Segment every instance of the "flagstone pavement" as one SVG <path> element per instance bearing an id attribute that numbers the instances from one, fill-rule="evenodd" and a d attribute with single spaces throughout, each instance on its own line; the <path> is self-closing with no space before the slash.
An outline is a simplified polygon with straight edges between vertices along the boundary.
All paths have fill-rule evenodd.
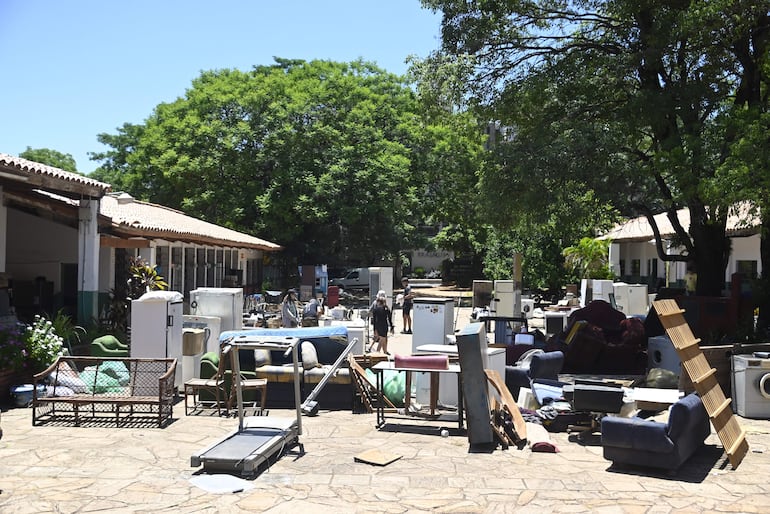
<path id="1" fill-rule="evenodd" d="M 294 447 L 248 482 L 254 487 L 237 493 L 213 494 L 189 481 L 203 472 L 190 466 L 190 456 L 237 428 L 237 419 L 207 415 L 185 416 L 181 402 L 174 409 L 176 419 L 166 428 L 31 426 L 31 409 L 10 409 L 2 412 L 3 437 L 0 441 L 0 512 L 5 514 L 106 512 L 131 513 L 170 512 L 179 513 L 257 512 L 280 513 L 309 512 L 416 512 L 573 513 L 770 512 L 770 421 L 738 418 L 747 435 L 751 450 L 737 469 L 730 468 L 716 434 L 712 433 L 705 446 L 675 475 L 634 467 L 616 468 L 603 458 L 598 434 L 581 440 L 568 433 L 549 434 L 559 453 L 538 453 L 513 447 L 486 452 L 470 452 L 467 436 L 455 430 L 456 424 L 410 419 L 392 419 L 379 431 L 375 425 L 375 415 L 321 410 L 317 416 L 302 417 L 301 447 Z M 356 455 L 371 448 L 402 457 L 386 466 L 354 462 Z M 411 345 L 408 334 L 397 334 L 391 342 L 393 352 Z M 294 415 L 294 411 L 271 410 L 269 415 Z M 449 428 L 449 437 L 440 436 L 441 428 Z"/>

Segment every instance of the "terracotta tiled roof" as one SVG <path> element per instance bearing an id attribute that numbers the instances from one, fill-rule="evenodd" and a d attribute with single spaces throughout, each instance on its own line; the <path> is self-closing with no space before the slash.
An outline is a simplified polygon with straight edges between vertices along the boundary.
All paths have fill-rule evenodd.
<path id="1" fill-rule="evenodd" d="M 65 171 L 61 169 L 0 152 L 0 169 L 4 174 L 4 178 L 14 181 L 18 176 L 18 181 L 23 182 L 29 186 L 66 193 L 95 197 L 99 197 L 112 190 L 110 185 L 78 174 Z"/>
<path id="2" fill-rule="evenodd" d="M 615 242 L 640 242 L 654 239 L 654 234 L 651 225 L 644 215 L 627 221 L 616 226 L 606 234 L 602 235 L 599 239 L 609 239 Z M 735 237 L 755 234 L 760 223 L 758 214 L 751 212 L 749 204 L 744 202 L 736 207 L 728 216 L 726 231 L 728 236 Z M 671 238 L 675 233 L 672 225 L 665 213 L 654 215 L 655 221 L 663 239 Z M 690 214 L 688 209 L 680 209 L 677 214 L 683 228 L 688 231 L 690 223 Z"/>
<path id="3" fill-rule="evenodd" d="M 112 219 L 113 232 L 130 237 L 149 237 L 217 245 L 259 249 L 267 251 L 277 251 L 283 248 L 280 245 L 246 234 L 191 217 L 181 212 L 159 205 L 136 200 L 126 193 L 105 195 L 100 201 L 100 214 Z"/>

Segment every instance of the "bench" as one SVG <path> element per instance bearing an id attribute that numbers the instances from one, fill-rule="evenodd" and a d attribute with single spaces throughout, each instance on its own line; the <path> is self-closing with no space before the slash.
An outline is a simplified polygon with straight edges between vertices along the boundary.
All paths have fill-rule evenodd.
<path id="1" fill-rule="evenodd" d="M 117 426 L 122 424 L 153 423 L 162 428 L 168 424 L 173 417 L 173 405 L 176 393 L 174 383 L 177 359 L 170 358 L 148 359 L 108 357 L 60 356 L 50 367 L 34 376 L 33 401 L 33 427 L 48 422 L 73 422 L 78 427 L 84 419 L 96 422 L 114 419 Z M 38 385 L 44 386 L 38 393 Z"/>

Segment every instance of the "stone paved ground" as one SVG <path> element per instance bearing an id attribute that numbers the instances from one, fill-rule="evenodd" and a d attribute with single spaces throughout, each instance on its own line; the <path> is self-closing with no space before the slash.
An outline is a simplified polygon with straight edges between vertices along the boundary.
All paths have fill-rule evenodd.
<path id="1" fill-rule="evenodd" d="M 266 512 L 273 513 L 318 512 L 533 512 L 665 513 L 674 512 L 770 512 L 770 421 L 742 420 L 752 450 L 736 470 L 729 468 L 715 433 L 708 438 L 707 445 L 675 476 L 637 468 L 616 469 L 602 458 L 598 435 L 581 443 L 568 433 L 550 434 L 560 453 L 534 453 L 527 449 L 498 449 L 490 453 L 470 453 L 467 438 L 453 430 L 449 437 L 440 437 L 441 424 L 419 420 L 393 420 L 381 430 L 375 429 L 375 415 L 322 410 L 318 416 L 303 418 L 302 453 L 296 447 L 251 481 L 254 488 L 240 493 L 210 494 L 189 482 L 201 470 L 190 467 L 190 456 L 236 428 L 237 419 L 203 415 L 186 417 L 181 403 L 175 407 L 176 420 L 166 429 L 50 426 L 31 427 L 31 410 L 14 408 L 1 414 L 4 436 L 0 444 L 0 513 L 76 512 Z M 383 467 L 354 462 L 354 456 L 371 448 L 402 456 L 396 461 Z M 408 336 L 397 334 L 390 348 L 400 352 L 412 346 Z M 291 411 L 272 411 L 270 415 L 293 415 Z"/>
<path id="2" fill-rule="evenodd" d="M 251 481 L 255 489 L 235 494 L 210 494 L 189 483 L 199 470 L 190 466 L 190 456 L 236 427 L 236 419 L 205 416 L 182 416 L 165 429 L 137 428 L 31 426 L 29 409 L 13 409 L 2 414 L 4 436 L 0 443 L 0 513 L 76 512 L 293 512 L 298 508 L 320 512 L 570 512 L 639 513 L 696 512 L 770 512 L 770 471 L 768 422 L 743 420 L 752 450 L 736 471 L 727 466 L 716 436 L 710 436 L 708 443 L 675 477 L 639 468 L 614 469 L 602 457 L 598 436 L 580 443 L 567 433 L 550 434 L 560 453 L 534 453 L 527 449 L 498 449 L 490 453 L 470 453 L 466 437 L 455 433 L 443 439 L 435 423 L 407 420 L 409 424 L 390 423 L 382 430 L 375 429 L 374 415 L 323 411 L 318 416 L 303 418 L 304 433 L 301 437 L 304 454 L 296 447 Z M 384 467 L 353 462 L 356 454 L 374 448 L 403 457 Z"/>

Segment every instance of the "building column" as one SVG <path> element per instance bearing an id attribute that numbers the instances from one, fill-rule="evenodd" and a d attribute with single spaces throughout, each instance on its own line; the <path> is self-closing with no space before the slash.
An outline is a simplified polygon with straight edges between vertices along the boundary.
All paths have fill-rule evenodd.
<path id="1" fill-rule="evenodd" d="M 0 272 L 6 272 L 7 254 L 7 208 L 4 204 L 4 193 L 2 187 L 0 187 Z"/>
<path id="2" fill-rule="evenodd" d="M 98 220 L 99 200 L 80 200 L 79 217 L 78 244 L 78 323 L 85 324 L 98 317 L 99 253 L 100 243 L 98 228 Z"/>
<path id="3" fill-rule="evenodd" d="M 620 245 L 617 243 L 611 243 L 608 250 L 608 259 L 611 272 L 617 277 L 621 277 L 620 260 Z"/>

